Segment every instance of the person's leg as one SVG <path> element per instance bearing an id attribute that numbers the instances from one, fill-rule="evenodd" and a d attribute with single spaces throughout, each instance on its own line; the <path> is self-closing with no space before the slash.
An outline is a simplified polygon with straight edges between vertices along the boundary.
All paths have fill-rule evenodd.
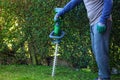
<path id="1" fill-rule="evenodd" d="M 96 61 L 98 66 L 99 71 L 98 75 L 100 75 L 98 76 L 104 79 L 106 78 L 110 78 L 110 74 L 109 59 L 109 37 L 111 29 L 111 22 L 110 20 L 107 24 L 107 29 L 105 33 L 103 34 L 99 33 L 97 30 L 96 25 L 92 26 L 91 29 L 91 36 L 92 46 L 93 52 L 95 56 Z"/>
<path id="2" fill-rule="evenodd" d="M 92 52 L 95 53 L 94 48 L 94 38 L 93 27 L 95 26 L 90 26 L 90 32 L 91 40 Z"/>

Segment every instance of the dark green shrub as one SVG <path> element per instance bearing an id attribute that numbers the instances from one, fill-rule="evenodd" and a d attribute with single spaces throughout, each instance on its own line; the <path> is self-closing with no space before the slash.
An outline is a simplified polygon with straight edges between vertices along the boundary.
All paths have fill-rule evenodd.
<path id="1" fill-rule="evenodd" d="M 15 63 L 18 63 L 18 61 L 22 60 L 21 62 L 25 60 L 27 64 L 42 64 L 42 65 L 47 63 L 47 59 L 53 55 L 54 51 L 54 44 L 52 44 L 50 39 L 49 38 L 49 34 L 53 29 L 54 24 L 53 20 L 54 14 L 54 8 L 59 7 L 63 7 L 69 0 L 60 1 L 56 1 L 50 0 L 49 1 L 45 0 L 20 0 L 22 1 L 14 0 L 1 0 L 0 3 L 0 49 L 1 57 L 5 51 L 6 53 L 6 46 L 8 51 L 12 51 L 14 52 L 14 56 L 16 60 Z M 78 6 L 73 10 L 66 14 L 65 14 L 64 18 L 62 22 L 62 28 L 66 33 L 65 37 L 63 38 L 61 43 L 60 46 L 59 53 L 62 55 L 59 57 L 71 63 L 73 67 L 79 68 L 84 67 L 89 67 L 94 70 L 96 67 L 94 59 L 93 55 L 92 57 L 90 38 L 89 29 L 89 25 L 88 20 L 86 15 L 86 11 L 83 5 L 79 5 L 81 6 Z M 114 1 L 113 16 L 113 27 L 111 41 L 111 48 L 110 52 L 111 62 L 111 66 L 113 66 L 117 65 L 118 68 L 120 66 L 119 62 L 120 56 L 120 39 L 119 34 L 120 34 L 119 30 L 120 22 L 120 16 L 119 18 L 120 13 L 119 11 L 120 7 L 119 4 L 120 2 L 117 0 Z"/>

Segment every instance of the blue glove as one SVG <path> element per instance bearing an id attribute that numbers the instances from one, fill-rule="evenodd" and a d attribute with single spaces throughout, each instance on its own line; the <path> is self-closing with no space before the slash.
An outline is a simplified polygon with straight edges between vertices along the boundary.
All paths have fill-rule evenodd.
<path id="1" fill-rule="evenodd" d="M 107 27 L 106 26 L 105 24 L 99 22 L 98 24 L 97 22 L 97 31 L 100 33 L 104 33 L 105 32 Z"/>

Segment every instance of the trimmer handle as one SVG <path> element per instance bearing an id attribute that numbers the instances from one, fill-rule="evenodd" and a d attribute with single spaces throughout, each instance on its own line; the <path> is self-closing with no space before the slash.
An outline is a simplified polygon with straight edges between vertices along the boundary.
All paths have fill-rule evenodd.
<path id="1" fill-rule="evenodd" d="M 60 39 L 64 37 L 65 33 L 64 31 L 61 31 L 61 35 L 60 36 L 56 36 L 54 35 L 54 31 L 52 31 L 49 36 L 50 38 L 55 39 Z"/>
<path id="2" fill-rule="evenodd" d="M 50 33 L 49 37 L 52 38 L 54 43 L 60 43 L 62 37 L 63 38 L 65 34 L 65 32 L 63 31 L 61 31 L 60 24 L 60 19 L 58 17 L 58 20 L 55 16 L 54 18 L 55 23 L 54 27 L 54 30 Z M 55 8 L 54 12 L 55 10 L 55 14 L 56 13 L 60 12 L 63 8 Z"/>
<path id="3" fill-rule="evenodd" d="M 64 9 L 62 8 L 56 8 L 54 9 L 57 14 L 59 12 Z"/>

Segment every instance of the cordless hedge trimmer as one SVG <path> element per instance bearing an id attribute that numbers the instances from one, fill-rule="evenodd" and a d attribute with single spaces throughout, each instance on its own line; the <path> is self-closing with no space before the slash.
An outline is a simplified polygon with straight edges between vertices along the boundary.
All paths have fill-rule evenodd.
<path id="1" fill-rule="evenodd" d="M 57 60 L 58 48 L 58 46 L 61 40 L 65 34 L 64 31 L 61 30 L 60 25 L 60 19 L 56 21 L 55 20 L 54 30 L 50 33 L 49 37 L 53 39 L 53 43 L 55 43 L 56 44 L 54 56 L 53 66 L 52 71 L 52 78 L 55 74 L 55 68 Z M 55 12 L 57 13 L 63 8 L 55 8 Z"/>

